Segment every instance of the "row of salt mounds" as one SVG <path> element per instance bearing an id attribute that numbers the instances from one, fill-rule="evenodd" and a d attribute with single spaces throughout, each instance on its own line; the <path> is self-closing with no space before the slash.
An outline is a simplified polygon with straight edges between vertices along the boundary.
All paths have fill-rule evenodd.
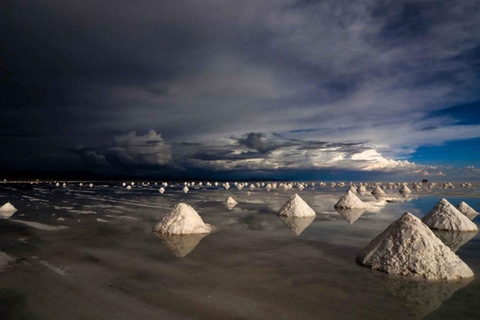
<path id="1" fill-rule="evenodd" d="M 399 193 L 404 194 L 408 194 L 412 192 L 406 185 L 404 185 L 400 188 Z"/>
<path id="2" fill-rule="evenodd" d="M 154 231 L 159 233 L 166 234 L 197 234 L 210 233 L 212 229 L 212 226 L 208 224 L 205 224 L 194 208 L 187 204 L 183 203 L 179 203 L 174 207 L 172 211 L 165 216 L 160 223 L 155 226 Z"/>
<path id="3" fill-rule="evenodd" d="M 478 231 L 476 224 L 471 221 L 463 214 L 459 211 L 451 204 L 445 199 L 441 199 L 432 209 L 428 214 L 423 217 L 422 221 L 428 226 L 433 229 L 444 230 L 467 232 L 474 231 Z"/>
<path id="4" fill-rule="evenodd" d="M 468 217 L 474 216 L 478 215 L 478 212 L 477 212 L 471 207 L 466 203 L 462 201 L 455 208 Z"/>
<path id="5" fill-rule="evenodd" d="M 346 209 L 353 208 L 365 208 L 366 206 L 358 197 L 349 190 L 339 199 L 339 200 L 334 206 L 334 208 L 348 208 Z"/>
<path id="6" fill-rule="evenodd" d="M 361 264 L 372 269 L 387 273 L 410 277 L 423 278 L 433 280 L 438 279 L 449 280 L 473 277 L 473 272 L 452 250 L 442 243 L 424 223 L 410 213 L 406 212 L 401 218 L 395 221 L 382 233 L 373 240 L 355 260 Z"/>
<path id="7" fill-rule="evenodd" d="M 295 194 L 285 203 L 279 211 L 278 215 L 284 216 L 295 217 L 306 217 L 315 216 L 316 214 L 312 208 L 297 194 Z"/>

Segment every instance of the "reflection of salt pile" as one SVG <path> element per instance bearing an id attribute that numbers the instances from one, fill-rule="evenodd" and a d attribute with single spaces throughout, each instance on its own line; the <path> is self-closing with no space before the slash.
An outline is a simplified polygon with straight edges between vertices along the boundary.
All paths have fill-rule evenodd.
<path id="1" fill-rule="evenodd" d="M 377 196 L 381 196 L 385 195 L 385 193 L 381 187 L 380 186 L 376 186 L 372 192 L 370 193 L 373 195 Z"/>
<path id="2" fill-rule="evenodd" d="M 469 218 L 472 219 L 477 215 L 478 215 L 478 212 L 477 212 L 471 207 L 466 203 L 462 201 L 456 207 L 456 209 L 462 213 Z"/>
<path id="3" fill-rule="evenodd" d="M 441 230 L 433 230 L 434 234 L 447 246 L 453 251 L 455 252 L 462 246 L 470 240 L 476 235 L 476 232 L 461 232 Z"/>
<path id="4" fill-rule="evenodd" d="M 0 252 L 0 272 L 1 272 L 5 271 L 8 267 L 14 263 L 15 263 L 16 259 L 3 252 Z"/>
<path id="5" fill-rule="evenodd" d="M 428 214 L 423 217 L 422 222 L 431 228 L 441 230 L 462 231 L 466 232 L 471 231 L 478 231 L 477 225 L 472 222 L 463 214 L 459 211 L 445 199 L 441 199 Z"/>
<path id="6" fill-rule="evenodd" d="M 205 224 L 194 208 L 184 203 L 180 203 L 175 205 L 174 209 L 163 218 L 161 222 L 156 225 L 154 231 L 165 234 L 198 234 L 209 233 L 212 229 L 212 225 Z"/>
<path id="7" fill-rule="evenodd" d="M 426 281 L 419 279 L 415 279 L 389 275 L 364 268 L 362 269 L 370 278 L 379 283 L 390 292 L 395 300 L 416 319 L 421 319 L 438 309 L 444 301 L 452 297 L 455 292 L 469 284 L 473 278 L 447 281 Z"/>
<path id="8" fill-rule="evenodd" d="M 298 236 L 299 235 L 315 220 L 315 216 L 305 216 L 301 217 L 291 216 L 279 215 L 280 220 L 294 233 Z"/>
<path id="9" fill-rule="evenodd" d="M 295 194 L 284 204 L 278 213 L 278 215 L 298 217 L 303 217 L 314 216 L 316 215 L 313 209 L 297 194 Z"/>
<path id="10" fill-rule="evenodd" d="M 174 255 L 181 258 L 186 256 L 198 245 L 202 238 L 203 238 L 208 234 L 205 233 L 201 234 L 190 234 L 178 235 L 156 234 L 161 239 L 163 243 L 165 243 L 169 250 L 171 250 Z"/>
<path id="11" fill-rule="evenodd" d="M 339 200 L 334 206 L 334 208 L 365 208 L 366 206 L 356 195 L 349 191 L 347 191 Z"/>
<path id="12" fill-rule="evenodd" d="M 429 279 L 442 279 L 446 280 L 473 277 L 473 272 L 469 267 L 434 235 L 432 231 L 419 219 L 409 213 L 404 213 L 401 218 L 395 221 L 382 233 L 373 240 L 356 259 L 361 264 L 372 269 L 392 274 Z"/>
<path id="13" fill-rule="evenodd" d="M 366 208 L 342 208 L 336 207 L 335 210 L 350 224 L 352 224 L 365 212 Z"/>

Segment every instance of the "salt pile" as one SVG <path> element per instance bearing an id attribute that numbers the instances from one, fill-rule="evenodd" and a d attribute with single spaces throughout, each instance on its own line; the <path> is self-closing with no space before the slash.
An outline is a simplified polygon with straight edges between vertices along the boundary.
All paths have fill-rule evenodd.
<path id="1" fill-rule="evenodd" d="M 307 217 L 316 215 L 313 209 L 297 194 L 295 194 L 285 203 L 279 211 L 278 214 L 279 215 L 294 217 Z"/>
<path id="2" fill-rule="evenodd" d="M 351 185 L 348 190 L 349 191 L 353 193 L 354 194 L 358 193 L 357 192 L 354 186 L 352 185 Z"/>
<path id="3" fill-rule="evenodd" d="M 186 186 L 182 189 L 185 195 L 186 194 L 187 194 L 189 190 L 190 189 Z"/>
<path id="4" fill-rule="evenodd" d="M 11 212 L 13 211 L 14 212 L 18 210 L 9 202 L 8 202 L 6 203 L 1 207 L 0 208 L 0 212 Z"/>
<path id="5" fill-rule="evenodd" d="M 228 197 L 225 201 L 224 203 L 227 205 L 236 205 L 239 203 L 231 197 Z"/>
<path id="6" fill-rule="evenodd" d="M 468 217 L 470 217 L 478 215 L 478 212 L 477 212 L 471 207 L 466 203 L 462 201 L 456 207 L 456 209 Z"/>
<path id="7" fill-rule="evenodd" d="M 400 188 L 399 193 L 403 194 L 407 194 L 413 192 L 405 185 L 404 185 Z"/>
<path id="8" fill-rule="evenodd" d="M 165 191 L 165 190 L 162 186 L 159 190 L 159 191 L 162 195 Z"/>
<path id="9" fill-rule="evenodd" d="M 166 234 L 197 234 L 210 233 L 212 229 L 212 225 L 205 224 L 194 208 L 187 204 L 183 203 L 178 203 L 180 204 L 175 205 L 174 209 L 163 218 L 162 221 L 155 226 L 154 231 L 159 233 Z"/>
<path id="10" fill-rule="evenodd" d="M 372 192 L 371 193 L 372 195 L 379 196 L 385 195 L 385 193 L 381 187 L 380 186 L 376 186 Z"/>
<path id="11" fill-rule="evenodd" d="M 367 206 L 354 194 L 350 191 L 347 191 L 339 200 L 334 206 L 334 208 L 363 208 Z"/>
<path id="12" fill-rule="evenodd" d="M 367 192 L 367 191 L 364 185 L 360 185 L 358 188 L 358 193 L 362 194 Z"/>
<path id="13" fill-rule="evenodd" d="M 373 240 L 355 260 L 361 264 L 372 269 L 392 274 L 421 278 L 432 280 L 437 279 L 449 280 L 473 277 L 473 272 L 455 253 L 442 243 L 426 225 L 419 219 L 414 216 L 410 213 L 404 213 L 401 218 L 395 221 L 382 233 Z"/>
<path id="14" fill-rule="evenodd" d="M 463 214 L 459 211 L 445 199 L 441 199 L 428 214 L 423 217 L 422 221 L 428 226 L 433 229 L 443 230 L 458 231 L 468 232 L 471 231 L 478 231 L 477 225 L 472 222 Z"/>

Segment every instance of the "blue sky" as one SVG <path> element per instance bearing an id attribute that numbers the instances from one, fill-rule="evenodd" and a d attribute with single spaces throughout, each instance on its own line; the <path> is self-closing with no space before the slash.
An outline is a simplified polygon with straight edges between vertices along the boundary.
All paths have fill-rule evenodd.
<path id="1" fill-rule="evenodd" d="M 43 171 L 56 172 L 77 171 L 116 175 L 169 176 L 222 176 L 321 177 L 416 179 L 428 176 L 437 179 L 480 179 L 479 143 L 480 133 L 480 4 L 476 1 L 297 1 L 291 0 L 269 1 L 118 1 L 114 4 L 95 1 L 16 0 L 6 2 L 0 13 L 0 37 L 5 50 L 1 50 L 0 149 L 7 150 L 0 158 L 0 172 Z"/>

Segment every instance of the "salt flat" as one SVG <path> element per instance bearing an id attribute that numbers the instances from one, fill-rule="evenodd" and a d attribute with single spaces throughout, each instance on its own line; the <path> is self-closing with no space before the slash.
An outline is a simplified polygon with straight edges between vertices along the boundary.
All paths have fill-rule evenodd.
<path id="1" fill-rule="evenodd" d="M 159 185 L 142 186 L 140 182 L 128 191 L 117 182 L 97 183 L 90 189 L 87 182 L 82 188 L 76 183 L 67 184 L 65 188 L 47 184 L 0 184 L 1 201 L 10 201 L 18 210 L 11 217 L 0 219 L 0 252 L 10 258 L 0 274 L 0 319 L 7 319 L 264 319 L 416 319 L 478 319 L 480 281 L 477 277 L 463 281 L 439 282 L 419 282 L 370 270 L 355 263 L 355 256 L 389 225 L 407 211 L 422 219 L 442 197 L 454 205 L 464 201 L 478 211 L 480 200 L 480 183 L 474 183 L 472 188 L 443 189 L 439 188 L 414 190 L 398 202 L 391 203 L 375 197 L 368 192 L 358 196 L 366 205 L 365 211 L 352 218 L 335 210 L 334 205 L 349 187 L 308 187 L 300 191 L 295 188 L 284 191 L 279 188 L 267 192 L 264 188 L 244 189 L 200 186 L 190 187 L 186 195 L 182 190 L 184 183 L 166 187 L 163 194 L 158 192 Z M 200 237 L 167 236 L 159 238 L 152 229 L 178 202 L 184 202 L 194 207 L 205 223 L 216 226 L 211 233 Z M 296 192 L 317 214 L 307 223 L 285 222 L 276 213 Z M 475 234 L 455 243 L 456 254 L 479 276 L 480 272 L 480 236 Z M 239 203 L 229 210 L 224 203 L 230 195 Z M 386 189 L 386 197 L 401 197 L 397 189 Z M 453 239 L 450 235 L 442 235 L 441 239 Z M 97 214 L 81 214 L 94 210 Z M 479 218 L 473 218 L 473 222 L 478 225 Z M 32 202 L 32 198 L 46 200 Z"/>

